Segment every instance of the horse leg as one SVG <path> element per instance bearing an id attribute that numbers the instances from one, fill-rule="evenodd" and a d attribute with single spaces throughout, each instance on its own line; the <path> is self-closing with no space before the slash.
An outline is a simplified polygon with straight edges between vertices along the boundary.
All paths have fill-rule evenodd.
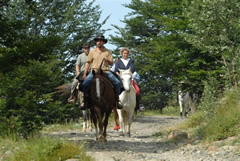
<path id="1" fill-rule="evenodd" d="M 124 126 L 123 131 L 125 136 L 127 136 L 127 130 L 125 129 L 128 129 L 128 114 L 125 110 L 123 113 L 123 118 Z"/>
<path id="2" fill-rule="evenodd" d="M 80 101 L 79 104 L 81 108 L 84 104 L 84 103 L 83 99 L 84 101 L 83 92 L 79 91 L 79 99 Z"/>
<path id="3" fill-rule="evenodd" d="M 120 131 L 122 134 L 120 134 L 121 136 L 123 133 L 124 125 L 123 118 L 123 110 L 121 109 L 117 109 L 118 117 L 119 117 L 120 127 Z"/>
<path id="4" fill-rule="evenodd" d="M 90 116 L 90 110 L 88 108 L 87 112 L 88 110 L 88 114 L 87 117 L 88 115 L 87 122 L 87 127 L 91 132 L 92 130 L 92 120 Z"/>
<path id="5" fill-rule="evenodd" d="M 114 130 L 118 130 L 120 127 L 119 122 L 119 118 L 116 106 L 113 110 L 114 114 L 115 125 Z"/>
<path id="6" fill-rule="evenodd" d="M 111 113 L 111 109 L 110 111 L 107 111 L 105 115 L 104 126 L 104 130 L 103 134 L 104 138 L 104 141 L 107 141 L 106 136 L 107 138 L 107 134 L 106 131 L 107 133 L 108 120 Z"/>
<path id="7" fill-rule="evenodd" d="M 180 111 L 180 117 L 183 117 L 183 102 L 181 101 L 179 101 Z"/>
<path id="8" fill-rule="evenodd" d="M 94 127 L 95 125 L 95 130 L 96 140 L 98 140 L 99 133 L 97 123 L 97 119 L 95 114 L 94 111 L 91 110 L 91 117 L 93 121 Z"/>
<path id="9" fill-rule="evenodd" d="M 87 117 L 86 119 L 87 115 L 87 111 L 86 110 L 82 110 L 83 116 L 83 131 L 86 132 L 86 127 L 87 129 L 86 125 Z"/>
<path id="10" fill-rule="evenodd" d="M 131 137 L 130 128 L 131 128 L 132 120 L 133 116 L 132 118 L 133 114 L 134 113 L 129 112 L 128 115 L 128 120 L 127 133 L 127 137 Z"/>
<path id="11" fill-rule="evenodd" d="M 97 107 L 93 107 L 95 108 L 96 116 L 97 114 L 98 123 L 99 131 L 99 135 L 98 139 L 100 140 L 104 140 L 103 131 L 103 120 L 102 115 L 103 117 L 102 111 Z"/>

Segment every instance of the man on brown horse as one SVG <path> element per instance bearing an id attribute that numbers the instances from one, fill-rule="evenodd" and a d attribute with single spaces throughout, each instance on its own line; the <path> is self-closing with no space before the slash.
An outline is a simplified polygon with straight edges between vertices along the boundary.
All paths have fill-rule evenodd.
<path id="1" fill-rule="evenodd" d="M 87 89 L 91 83 L 92 78 L 94 77 L 91 71 L 86 78 L 86 75 L 88 70 L 91 64 L 92 71 L 94 70 L 96 73 L 104 58 L 104 63 L 103 63 L 101 68 L 103 72 L 107 74 L 108 78 L 111 82 L 113 84 L 116 96 L 117 106 L 119 109 L 123 107 L 119 104 L 120 84 L 120 82 L 118 78 L 111 72 L 109 66 L 113 64 L 113 59 L 111 51 L 104 47 L 105 46 L 103 45 L 107 43 L 107 39 L 102 35 L 95 38 L 94 39 L 96 43 L 96 48 L 92 49 L 89 54 L 87 60 L 83 76 L 84 81 L 83 83 L 84 101 L 85 102 L 83 107 L 80 109 L 82 110 L 86 109 L 86 103 L 88 95 L 87 90 Z"/>
<path id="2" fill-rule="evenodd" d="M 84 52 L 78 56 L 76 64 L 76 78 L 75 76 L 71 87 L 71 94 L 69 100 L 68 98 L 68 102 L 72 102 L 75 103 L 77 99 L 77 97 L 78 96 L 74 95 L 74 91 L 75 91 L 79 81 L 78 78 L 79 76 L 83 75 L 84 69 L 85 71 L 85 66 L 88 54 L 89 54 L 90 48 L 90 44 L 86 43 L 84 43 L 82 47 Z"/>

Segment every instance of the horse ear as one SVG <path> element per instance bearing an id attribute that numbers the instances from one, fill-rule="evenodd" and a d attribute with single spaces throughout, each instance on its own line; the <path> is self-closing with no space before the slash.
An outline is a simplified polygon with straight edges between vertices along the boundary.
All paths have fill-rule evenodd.
<path id="1" fill-rule="evenodd" d="M 121 73 L 125 70 L 120 69 L 119 68 L 119 72 Z"/>

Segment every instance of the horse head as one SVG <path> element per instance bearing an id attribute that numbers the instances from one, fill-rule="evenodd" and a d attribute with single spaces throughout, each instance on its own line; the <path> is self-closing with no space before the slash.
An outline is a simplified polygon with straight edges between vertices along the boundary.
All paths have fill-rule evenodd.
<path id="1" fill-rule="evenodd" d="M 125 90 L 125 91 L 129 92 L 131 88 L 132 82 L 131 84 L 132 77 L 132 73 L 130 69 L 130 68 L 126 70 L 119 69 L 121 70 L 119 70 L 120 72 L 120 77 L 122 81 L 123 86 Z"/>
<path id="2" fill-rule="evenodd" d="M 92 81 L 92 87 L 91 87 L 95 93 L 91 96 L 93 97 L 97 100 L 95 101 L 102 101 L 102 100 L 104 96 L 105 89 L 106 87 L 105 88 L 105 83 L 103 78 L 104 76 L 103 77 L 103 72 L 104 71 L 100 70 L 97 72 L 95 72 L 94 69 L 92 73 L 94 77 Z"/>

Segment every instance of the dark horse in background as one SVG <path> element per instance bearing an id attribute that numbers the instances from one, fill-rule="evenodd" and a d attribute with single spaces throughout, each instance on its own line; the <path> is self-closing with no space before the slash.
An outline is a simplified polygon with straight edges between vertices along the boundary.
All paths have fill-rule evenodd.
<path id="1" fill-rule="evenodd" d="M 107 135 L 106 130 L 107 132 L 108 120 L 110 115 L 116 104 L 115 94 L 113 86 L 109 80 L 107 78 L 107 74 L 105 74 L 101 69 L 101 65 L 96 73 L 93 69 L 92 73 L 93 75 L 94 76 L 90 86 L 87 92 L 89 94 L 87 97 L 87 106 L 90 110 L 92 119 L 95 126 L 96 136 L 96 140 L 103 141 L 107 141 L 106 137 Z"/>

